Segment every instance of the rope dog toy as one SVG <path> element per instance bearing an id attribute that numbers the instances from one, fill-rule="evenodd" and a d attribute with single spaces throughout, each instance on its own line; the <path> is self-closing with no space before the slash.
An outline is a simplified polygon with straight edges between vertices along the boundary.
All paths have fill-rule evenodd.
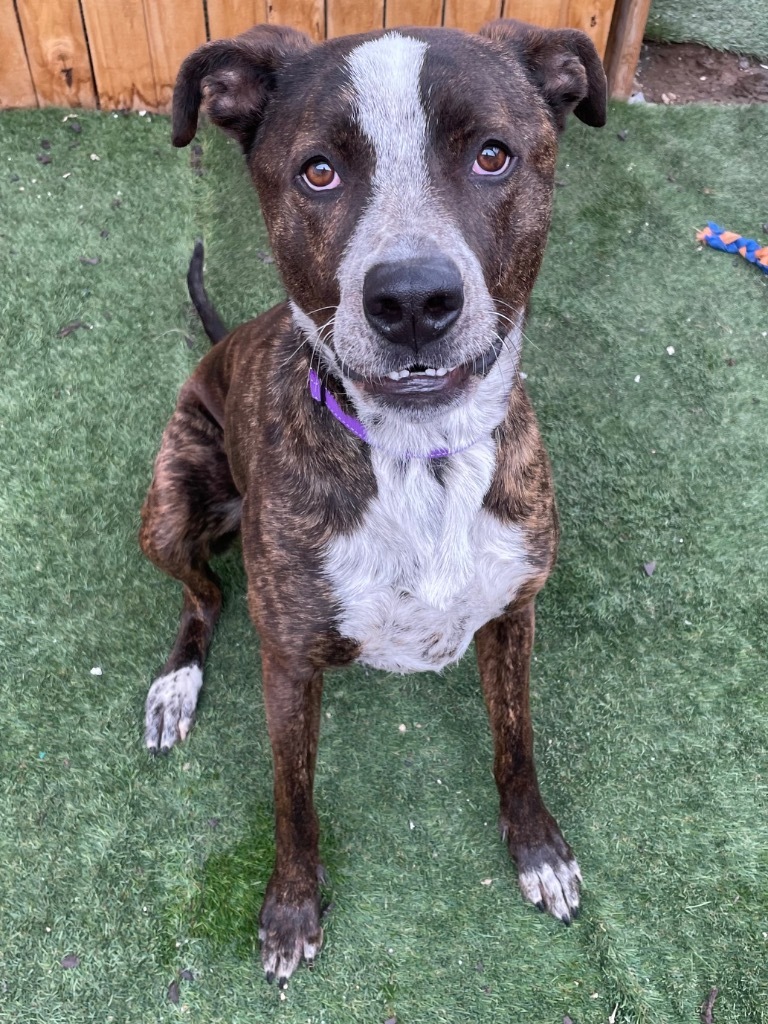
<path id="1" fill-rule="evenodd" d="M 708 222 L 708 226 L 696 234 L 697 240 L 717 250 L 740 255 L 768 275 L 768 246 L 761 247 L 757 241 L 745 238 L 733 232 L 726 231 L 713 222 Z"/>

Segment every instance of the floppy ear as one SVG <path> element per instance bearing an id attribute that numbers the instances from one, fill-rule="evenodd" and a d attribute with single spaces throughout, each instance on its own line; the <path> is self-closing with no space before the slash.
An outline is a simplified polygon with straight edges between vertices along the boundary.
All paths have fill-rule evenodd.
<path id="1" fill-rule="evenodd" d="M 313 45 L 309 37 L 298 31 L 283 26 L 259 25 L 233 39 L 219 40 L 204 44 L 185 59 L 178 74 L 173 94 L 172 141 L 174 146 L 185 147 L 195 135 L 201 101 L 211 120 L 236 138 L 246 151 L 252 143 L 270 94 L 274 88 L 278 71 L 296 56 L 307 51 Z"/>
<path id="2" fill-rule="evenodd" d="M 592 41 L 585 33 L 572 29 L 546 30 L 514 20 L 496 20 L 480 28 L 480 34 L 511 47 L 522 63 L 529 76 L 553 111 L 558 131 L 564 130 L 567 115 L 572 111 L 582 122 L 594 127 L 602 127 L 606 121 L 606 79 L 602 64 Z"/>

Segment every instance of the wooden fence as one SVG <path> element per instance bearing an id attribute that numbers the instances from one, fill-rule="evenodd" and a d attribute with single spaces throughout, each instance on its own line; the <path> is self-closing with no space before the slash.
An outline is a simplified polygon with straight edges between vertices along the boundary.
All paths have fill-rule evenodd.
<path id="1" fill-rule="evenodd" d="M 232 36 L 259 22 L 290 24 L 318 39 L 400 25 L 441 25 L 475 30 L 485 21 L 501 16 L 517 18 L 547 27 L 576 27 L 590 34 L 602 56 L 611 42 L 607 63 L 614 93 L 622 94 L 622 83 L 633 76 L 650 0 L 0 0 L 0 107 L 72 106 L 168 111 L 178 65 L 189 52 L 208 39 Z"/>

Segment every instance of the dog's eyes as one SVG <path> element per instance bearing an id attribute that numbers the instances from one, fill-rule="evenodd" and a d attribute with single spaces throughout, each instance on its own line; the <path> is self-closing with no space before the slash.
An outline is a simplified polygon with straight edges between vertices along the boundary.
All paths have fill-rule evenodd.
<path id="1" fill-rule="evenodd" d="M 514 159 L 505 146 L 494 140 L 488 140 L 482 147 L 476 158 L 472 169 L 474 174 L 499 176 L 509 169 Z"/>
<path id="2" fill-rule="evenodd" d="M 314 191 L 324 191 L 337 188 L 341 183 L 340 179 L 334 168 L 324 157 L 314 157 L 303 166 L 301 176 L 304 182 Z"/>

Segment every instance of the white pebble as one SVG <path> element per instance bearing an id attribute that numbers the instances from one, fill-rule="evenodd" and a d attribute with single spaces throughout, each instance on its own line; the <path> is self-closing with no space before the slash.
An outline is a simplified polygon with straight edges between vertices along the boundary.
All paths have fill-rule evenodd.
<path id="1" fill-rule="evenodd" d="M 102 667 L 95 666 L 90 669 L 90 674 L 94 676 L 102 676 Z"/>
<path id="2" fill-rule="evenodd" d="M 671 356 L 675 354 L 675 350 L 673 346 L 668 346 L 666 349 L 667 355 Z"/>

